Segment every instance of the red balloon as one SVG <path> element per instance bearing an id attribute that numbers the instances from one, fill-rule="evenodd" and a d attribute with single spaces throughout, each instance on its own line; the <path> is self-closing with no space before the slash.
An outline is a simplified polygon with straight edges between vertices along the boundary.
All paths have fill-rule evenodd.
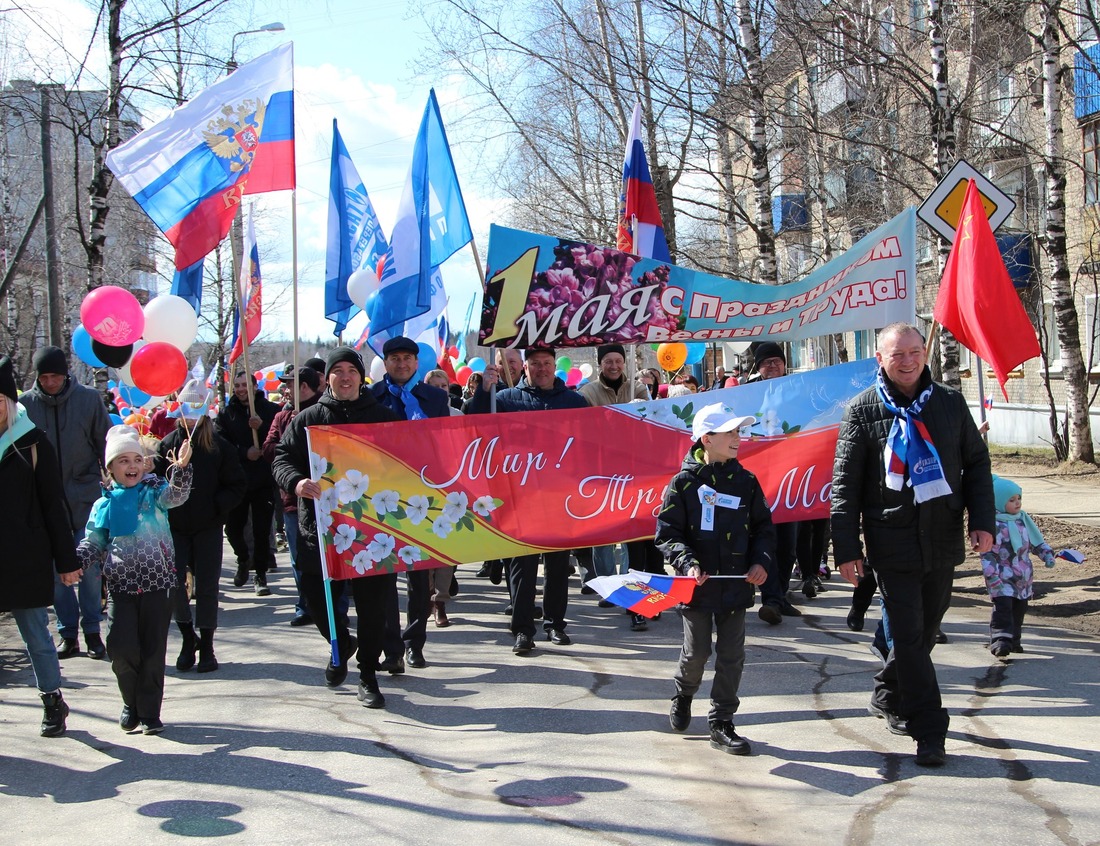
<path id="1" fill-rule="evenodd" d="M 465 366 L 458 368 L 455 372 L 456 380 L 458 384 L 465 386 L 465 385 L 473 371 L 469 366 Z"/>
<path id="2" fill-rule="evenodd" d="M 130 371 L 135 387 L 152 396 L 165 396 L 179 389 L 184 383 L 188 375 L 187 363 L 183 354 L 178 348 L 167 342 L 150 342 L 141 347 L 134 355 L 130 363 Z"/>

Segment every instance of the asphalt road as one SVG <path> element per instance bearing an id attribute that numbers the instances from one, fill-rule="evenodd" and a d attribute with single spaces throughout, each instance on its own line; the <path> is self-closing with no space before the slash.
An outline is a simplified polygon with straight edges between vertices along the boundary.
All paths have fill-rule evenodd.
<path id="1" fill-rule="evenodd" d="M 257 598 L 247 589 L 224 588 L 217 652 L 222 669 L 209 675 L 168 671 L 162 736 L 125 735 L 117 726 L 120 698 L 108 664 L 79 656 L 64 661 L 65 695 L 72 708 L 65 738 L 42 739 L 37 731 L 41 710 L 26 657 L 10 616 L 0 615 L 0 837 L 5 846 L 89 840 L 113 844 L 172 842 L 185 837 L 219 837 L 251 844 L 401 843 L 708 844 L 1080 844 L 1100 842 L 1100 646 L 1082 636 L 1037 623 L 1025 626 L 1025 654 L 1002 666 L 985 649 L 988 607 L 965 598 L 951 610 L 944 628 L 952 640 L 933 653 L 952 718 L 946 767 L 928 771 L 913 764 L 913 741 L 895 736 L 865 711 L 876 660 L 868 651 L 869 633 L 853 634 L 844 625 L 850 590 L 837 584 L 812 602 L 799 599 L 807 616 L 770 628 L 752 613 L 738 730 L 754 744 L 751 758 L 732 757 L 708 747 L 705 715 L 709 670 L 689 733 L 672 734 L 666 719 L 681 631 L 678 616 L 667 614 L 643 633 L 630 633 L 627 616 L 582 597 L 575 578 L 570 599 L 572 647 L 543 643 L 527 658 L 512 655 L 503 610 L 506 592 L 461 568 L 462 595 L 448 606 L 455 625 L 429 631 L 428 668 L 382 680 L 388 708 L 368 711 L 356 701 L 354 682 L 334 691 L 323 684 L 326 644 L 313 629 L 290 628 L 292 583 L 282 554 L 271 597 Z M 174 631 L 169 642 L 170 666 L 180 643 Z"/>

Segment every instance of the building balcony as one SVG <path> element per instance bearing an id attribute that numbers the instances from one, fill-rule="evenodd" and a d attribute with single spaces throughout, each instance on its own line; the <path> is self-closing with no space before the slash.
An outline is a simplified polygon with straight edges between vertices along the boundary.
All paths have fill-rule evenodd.
<path id="1" fill-rule="evenodd" d="M 1075 117 L 1080 121 L 1100 113 L 1100 43 L 1096 43 L 1075 54 L 1074 71 L 1074 93 Z"/>
<path id="2" fill-rule="evenodd" d="M 807 231 L 810 226 L 809 214 L 805 194 L 782 194 L 773 196 L 772 201 L 772 209 L 773 225 L 776 235 L 786 232 Z"/>

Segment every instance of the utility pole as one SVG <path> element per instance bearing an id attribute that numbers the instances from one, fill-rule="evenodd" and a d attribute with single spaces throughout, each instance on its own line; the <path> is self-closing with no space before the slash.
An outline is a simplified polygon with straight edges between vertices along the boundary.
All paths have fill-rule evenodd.
<path id="1" fill-rule="evenodd" d="M 46 236 L 48 344 L 64 348 L 61 316 L 60 273 L 60 261 L 54 201 L 50 106 L 50 89 L 57 87 L 44 84 L 39 86 L 40 98 L 41 152 L 42 158 L 44 211 Z"/>

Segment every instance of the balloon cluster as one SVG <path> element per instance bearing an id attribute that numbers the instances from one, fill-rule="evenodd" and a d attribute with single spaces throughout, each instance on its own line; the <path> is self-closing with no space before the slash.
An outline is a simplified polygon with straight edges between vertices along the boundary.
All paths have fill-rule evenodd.
<path id="1" fill-rule="evenodd" d="M 687 344 L 683 343 L 663 343 L 654 346 L 659 366 L 666 371 L 675 371 L 686 365 L 692 365 L 700 363 L 704 359 L 706 352 L 706 345 L 702 343 Z"/>
<path id="2" fill-rule="evenodd" d="M 125 400 L 129 405 L 148 406 L 151 398 L 156 397 L 158 402 L 182 386 L 188 375 L 187 361 L 184 354 L 194 341 L 198 330 L 197 316 L 188 301 L 173 295 L 157 296 L 143 308 L 131 292 L 117 286 L 105 285 L 90 291 L 80 305 L 81 325 L 74 330 L 72 344 L 74 353 L 87 365 L 97 368 L 108 366 L 119 370 L 120 388 L 136 389 L 145 399 L 144 403 Z"/>

